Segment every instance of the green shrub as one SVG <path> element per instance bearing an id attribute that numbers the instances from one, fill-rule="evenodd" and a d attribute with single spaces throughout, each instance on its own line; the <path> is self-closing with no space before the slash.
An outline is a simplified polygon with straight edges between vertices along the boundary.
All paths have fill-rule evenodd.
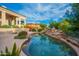
<path id="1" fill-rule="evenodd" d="M 31 31 L 36 32 L 36 29 L 32 29 Z"/>
<path id="2" fill-rule="evenodd" d="M 14 43 L 12 51 L 9 51 L 7 47 L 5 48 L 5 52 L 3 54 L 3 51 L 1 51 L 0 56 L 19 56 L 21 52 L 21 48 L 18 48 L 16 45 L 16 43 Z"/>
<path id="3" fill-rule="evenodd" d="M 19 33 L 16 37 L 15 35 L 15 39 L 25 39 L 27 35 L 27 32 L 25 31 L 22 31 L 20 32 Z"/>
<path id="4" fill-rule="evenodd" d="M 0 28 L 10 28 L 12 26 L 7 25 L 4 25 L 0 26 Z"/>
<path id="5" fill-rule="evenodd" d="M 15 25 L 11 25 L 12 28 L 17 28 L 19 27 Z"/>
<path id="6" fill-rule="evenodd" d="M 40 32 L 44 29 L 38 29 L 38 32 Z"/>
<path id="7" fill-rule="evenodd" d="M 4 25 L 0 26 L 0 28 L 18 28 L 18 26 L 14 25 L 8 26 L 10 25 Z"/>

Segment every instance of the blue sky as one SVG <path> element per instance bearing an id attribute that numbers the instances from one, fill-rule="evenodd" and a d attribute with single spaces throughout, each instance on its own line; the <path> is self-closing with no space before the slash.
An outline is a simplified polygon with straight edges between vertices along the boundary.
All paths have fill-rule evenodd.
<path id="1" fill-rule="evenodd" d="M 70 4 L 68 4 L 62 3 L 64 4 L 60 3 L 62 4 L 56 3 L 48 3 L 50 4 L 46 3 L 25 3 L 27 4 L 23 3 L 1 3 L 0 5 L 5 7 L 18 13 L 22 14 L 26 16 L 26 20 L 24 20 L 28 23 L 41 23 L 48 24 L 49 22 L 56 21 L 60 21 L 61 19 L 61 17 L 62 19 L 65 14 L 66 10 L 70 10 L 71 9 Z"/>

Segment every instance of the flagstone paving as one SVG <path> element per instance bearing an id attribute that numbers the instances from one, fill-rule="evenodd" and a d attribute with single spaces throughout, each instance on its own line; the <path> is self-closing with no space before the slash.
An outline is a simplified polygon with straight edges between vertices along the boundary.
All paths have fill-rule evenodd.
<path id="1" fill-rule="evenodd" d="M 4 53 L 6 45 L 9 49 L 10 51 L 12 48 L 15 41 L 16 43 L 16 44 L 19 48 L 25 40 L 28 40 L 26 39 L 21 40 L 19 39 L 14 39 L 14 35 L 15 36 L 17 35 L 10 32 L 0 32 L 0 52 L 2 50 Z M 26 55 L 22 53 L 24 52 L 21 52 L 21 55 L 24 55 Z"/>

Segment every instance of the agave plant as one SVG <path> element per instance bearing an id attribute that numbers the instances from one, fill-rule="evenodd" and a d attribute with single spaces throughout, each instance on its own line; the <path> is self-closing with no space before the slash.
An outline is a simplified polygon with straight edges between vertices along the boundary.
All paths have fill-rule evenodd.
<path id="1" fill-rule="evenodd" d="M 7 47 L 5 48 L 5 52 L 1 51 L 0 55 L 3 56 L 19 56 L 21 52 L 21 48 L 18 48 L 16 45 L 16 43 L 14 43 L 12 51 L 9 51 Z"/>

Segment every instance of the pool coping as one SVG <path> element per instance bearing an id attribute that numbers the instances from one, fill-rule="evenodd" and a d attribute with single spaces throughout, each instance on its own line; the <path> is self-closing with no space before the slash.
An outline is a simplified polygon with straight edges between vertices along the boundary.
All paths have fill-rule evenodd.
<path id="1" fill-rule="evenodd" d="M 67 44 L 72 48 L 73 48 L 73 49 L 76 53 L 78 57 L 79 55 L 79 51 L 78 53 L 79 50 L 79 46 L 78 48 L 73 44 L 70 42 L 69 42 L 62 38 L 60 39 L 61 38 L 57 38 L 57 36 L 53 36 L 52 34 L 52 36 L 46 33 L 43 33 L 51 37 L 62 41 Z"/>
<path id="2" fill-rule="evenodd" d="M 65 43 L 71 47 L 75 52 L 77 55 L 78 57 L 79 55 L 79 51 L 78 53 L 79 47 L 78 49 L 78 50 L 77 50 L 75 45 L 72 44 L 63 39 L 60 39 L 53 36 L 51 36 L 45 33 L 41 33 L 51 37 L 59 40 Z M 23 46 L 26 44 L 24 43 L 28 44 L 31 39 L 31 37 L 29 37 L 28 40 L 24 41 L 22 45 L 21 46 L 23 49 Z M 27 54 L 27 55 L 23 52 L 23 51 L 22 49 L 22 53 L 27 56 L 28 56 L 32 56 Z M 37 34 L 37 33 L 34 33 L 34 35 Z M 38 33 L 38 34 L 39 34 L 40 33 Z"/>

